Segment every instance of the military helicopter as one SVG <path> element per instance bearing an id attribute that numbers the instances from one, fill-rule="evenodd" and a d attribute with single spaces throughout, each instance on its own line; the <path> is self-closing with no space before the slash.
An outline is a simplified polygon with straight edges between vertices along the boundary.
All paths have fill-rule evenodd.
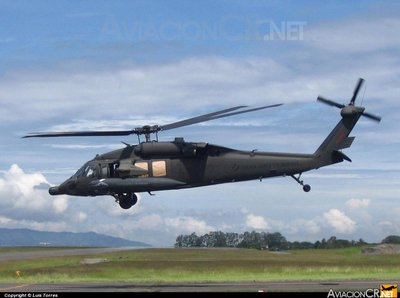
<path id="1" fill-rule="evenodd" d="M 30 133 L 22 138 L 41 137 L 111 136 L 124 136 L 133 134 L 138 136 L 138 145 L 125 144 L 124 148 L 102 154 L 87 162 L 71 177 L 60 185 L 49 188 L 49 194 L 54 195 L 92 196 L 107 195 L 113 196 L 122 209 L 128 209 L 137 203 L 137 197 L 135 193 L 156 191 L 197 187 L 224 183 L 267 178 L 279 176 L 289 176 L 302 186 L 305 192 L 309 192 L 312 188 L 301 180 L 302 173 L 314 169 L 346 161 L 352 160 L 340 150 L 350 147 L 355 137 L 349 137 L 350 133 L 362 115 L 378 122 L 382 118 L 365 112 L 365 108 L 354 104 L 364 80 L 360 78 L 357 83 L 350 101 L 347 105 L 337 103 L 324 97 L 318 96 L 317 100 L 321 102 L 341 109 L 341 118 L 339 122 L 313 154 L 264 152 L 236 150 L 203 142 L 187 142 L 182 138 L 176 138 L 171 142 L 158 142 L 158 133 L 164 131 L 208 121 L 269 108 L 277 107 L 282 104 L 278 104 L 249 109 L 247 106 L 238 106 L 164 125 L 148 125 L 130 130 Z M 141 143 L 140 136 L 144 135 L 145 140 Z M 156 136 L 155 140 L 150 139 L 152 134 Z"/>

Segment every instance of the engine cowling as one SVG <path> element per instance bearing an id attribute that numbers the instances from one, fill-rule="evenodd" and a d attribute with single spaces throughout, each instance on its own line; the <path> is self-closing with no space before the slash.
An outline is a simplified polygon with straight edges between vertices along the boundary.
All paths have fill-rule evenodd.
<path id="1" fill-rule="evenodd" d="M 200 149 L 205 147 L 207 145 L 204 143 L 188 143 L 183 141 L 183 139 L 177 139 L 173 142 L 150 142 L 142 143 L 138 145 L 134 148 L 134 153 L 138 156 L 144 158 L 166 158 L 189 157 L 194 157 L 198 155 Z"/>

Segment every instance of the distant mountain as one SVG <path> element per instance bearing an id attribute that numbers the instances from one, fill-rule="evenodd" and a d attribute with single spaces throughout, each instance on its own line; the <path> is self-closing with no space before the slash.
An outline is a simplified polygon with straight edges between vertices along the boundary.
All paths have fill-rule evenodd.
<path id="1" fill-rule="evenodd" d="M 38 231 L 27 229 L 16 229 L 0 228 L 0 246 L 38 246 L 42 245 L 55 246 L 85 246 L 108 247 L 150 247 L 149 244 L 137 241 L 133 241 L 121 238 L 109 236 L 92 232 L 83 233 L 61 232 L 54 232 Z"/>

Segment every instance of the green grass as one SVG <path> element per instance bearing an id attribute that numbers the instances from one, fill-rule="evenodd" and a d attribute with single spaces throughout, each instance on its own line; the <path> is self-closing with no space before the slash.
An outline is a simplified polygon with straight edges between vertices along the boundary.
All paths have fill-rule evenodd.
<path id="1" fill-rule="evenodd" d="M 345 249 L 319 250 L 306 250 L 292 251 L 288 254 L 278 254 L 273 252 L 244 249 L 146 249 L 116 252 L 98 255 L 43 258 L 38 259 L 0 262 L 0 282 L 22 282 L 35 283 L 44 282 L 113 281 L 147 283 L 180 282 L 264 281 L 308 280 L 398 279 L 400 270 L 400 255 L 365 256 L 360 253 L 361 248 L 347 248 Z M 80 261 L 85 258 L 105 258 L 108 262 L 89 265 L 81 265 Z M 14 276 L 16 270 L 22 271 L 22 277 L 18 279 Z"/>

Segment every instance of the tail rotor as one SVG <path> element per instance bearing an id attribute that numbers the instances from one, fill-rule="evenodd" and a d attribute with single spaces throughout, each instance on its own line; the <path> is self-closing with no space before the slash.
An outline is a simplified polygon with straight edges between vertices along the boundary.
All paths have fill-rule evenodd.
<path id="1" fill-rule="evenodd" d="M 336 107 L 341 109 L 341 113 L 342 117 L 345 117 L 349 115 L 353 115 L 358 113 L 362 116 L 364 116 L 372 120 L 379 122 L 381 121 L 381 117 L 373 114 L 364 112 L 365 108 L 363 107 L 355 106 L 355 102 L 359 92 L 365 80 L 361 78 L 359 78 L 353 93 L 353 95 L 348 105 L 340 104 L 334 101 L 325 98 L 321 96 L 318 96 L 317 100 L 328 105 Z"/>

